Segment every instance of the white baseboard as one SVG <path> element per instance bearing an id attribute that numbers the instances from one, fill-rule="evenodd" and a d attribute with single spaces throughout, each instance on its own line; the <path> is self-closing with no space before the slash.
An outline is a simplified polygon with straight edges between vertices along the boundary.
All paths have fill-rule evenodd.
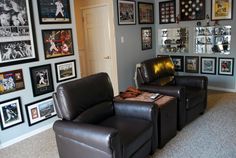
<path id="1" fill-rule="evenodd" d="M 35 130 L 25 134 L 19 137 L 13 139 L 2 144 L 0 144 L 0 149 L 2 149 L 14 144 L 19 142 L 23 140 L 33 136 L 40 133 L 45 131 L 51 128 L 52 128 L 53 124 L 52 122 L 51 124 L 47 125 Z"/>
<path id="2" fill-rule="evenodd" d="M 221 91 L 230 92 L 236 92 L 236 90 L 234 89 L 229 89 L 216 87 L 208 86 L 208 89 Z"/>

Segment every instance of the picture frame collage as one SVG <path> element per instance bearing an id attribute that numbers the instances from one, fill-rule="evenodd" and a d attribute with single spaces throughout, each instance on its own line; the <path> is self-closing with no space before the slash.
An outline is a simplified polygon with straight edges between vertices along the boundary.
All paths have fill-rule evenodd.
<path id="1" fill-rule="evenodd" d="M 32 1 L 28 0 L 14 0 L 14 4 L 20 8 L 20 11 L 10 15 L 9 23 L 4 24 L 0 21 L 0 49 L 5 51 L 0 51 L 0 67 L 4 67 L 31 62 L 39 62 L 38 50 L 36 40 L 35 28 L 34 25 Z M 54 29 L 53 24 L 71 24 L 70 0 L 62 0 L 64 1 L 56 0 L 53 1 L 49 0 L 37 0 L 39 20 L 40 25 L 50 25 L 49 29 L 42 29 L 42 39 L 45 61 L 75 55 L 74 50 L 73 41 L 72 28 Z M 55 116 L 56 116 L 55 106 L 51 97 L 49 97 L 38 100 L 37 99 L 31 103 L 22 103 L 20 95 L 15 98 L 4 100 L 0 100 L 0 121 L 1 129 L 4 130 L 24 122 L 23 107 L 24 104 L 29 126 L 31 126 Z M 54 76 L 53 71 L 55 74 L 57 83 L 66 81 L 77 77 L 76 62 L 74 58 L 61 62 L 55 62 L 54 65 L 55 71 L 52 70 L 51 62 L 45 64 L 29 67 L 30 77 L 32 89 L 33 98 L 54 92 Z M 25 89 L 27 84 L 24 80 L 24 69 L 14 69 L 8 71 L 0 72 L 0 95 L 6 95 L 10 93 Z M 5 6 L 9 5 L 4 0 Z M 20 19 L 22 15 L 24 18 Z"/>
<path id="2" fill-rule="evenodd" d="M 136 1 L 134 0 L 128 0 L 130 1 L 124 0 L 117 0 L 117 9 L 118 21 L 118 25 L 136 25 Z M 149 24 L 154 24 L 154 5 L 153 3 L 141 2 L 137 2 L 138 14 L 138 23 L 140 24 L 144 24 L 148 25 Z M 152 49 L 152 27 L 141 27 L 141 50 L 145 50 Z"/>

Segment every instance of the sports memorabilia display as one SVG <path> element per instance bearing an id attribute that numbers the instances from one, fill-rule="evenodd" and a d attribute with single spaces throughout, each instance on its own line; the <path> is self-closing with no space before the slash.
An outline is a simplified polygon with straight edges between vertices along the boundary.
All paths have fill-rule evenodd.
<path id="1" fill-rule="evenodd" d="M 160 12 L 159 16 L 160 14 L 159 21 L 160 19 L 159 23 L 161 24 L 174 23 L 176 22 L 176 16 L 175 1 L 168 1 L 164 2 L 159 2 L 159 14 Z"/>

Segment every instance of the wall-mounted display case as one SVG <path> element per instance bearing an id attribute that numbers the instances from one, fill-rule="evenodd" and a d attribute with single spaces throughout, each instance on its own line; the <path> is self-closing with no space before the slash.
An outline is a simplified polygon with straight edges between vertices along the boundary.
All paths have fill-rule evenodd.
<path id="1" fill-rule="evenodd" d="M 159 41 L 160 49 L 161 53 L 184 53 L 188 52 L 189 38 L 189 32 L 187 28 L 172 28 L 168 29 L 159 29 Z"/>
<path id="2" fill-rule="evenodd" d="M 196 42 L 195 53 L 202 54 L 230 54 L 231 35 L 231 26 L 209 26 L 205 27 L 196 27 L 195 30 L 195 36 L 196 34 L 195 40 Z"/>

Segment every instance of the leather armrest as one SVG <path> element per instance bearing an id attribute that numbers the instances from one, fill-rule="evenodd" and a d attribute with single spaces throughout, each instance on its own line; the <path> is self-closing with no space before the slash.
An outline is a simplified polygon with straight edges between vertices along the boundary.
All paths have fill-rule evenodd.
<path id="1" fill-rule="evenodd" d="M 115 129 L 107 127 L 93 125 L 91 124 L 85 124 L 72 122 L 61 120 L 59 120 L 54 123 L 53 128 L 57 136 L 58 135 L 71 139 L 74 141 L 78 141 L 80 143 L 85 144 L 89 146 L 105 152 L 107 153 L 111 153 L 111 149 L 115 150 L 116 151 L 121 149 L 114 149 L 120 146 L 118 131 Z"/>
<path id="2" fill-rule="evenodd" d="M 205 76 L 175 76 L 175 81 L 176 85 L 182 86 L 193 87 L 204 89 L 206 90 L 208 85 L 208 78 Z"/>

